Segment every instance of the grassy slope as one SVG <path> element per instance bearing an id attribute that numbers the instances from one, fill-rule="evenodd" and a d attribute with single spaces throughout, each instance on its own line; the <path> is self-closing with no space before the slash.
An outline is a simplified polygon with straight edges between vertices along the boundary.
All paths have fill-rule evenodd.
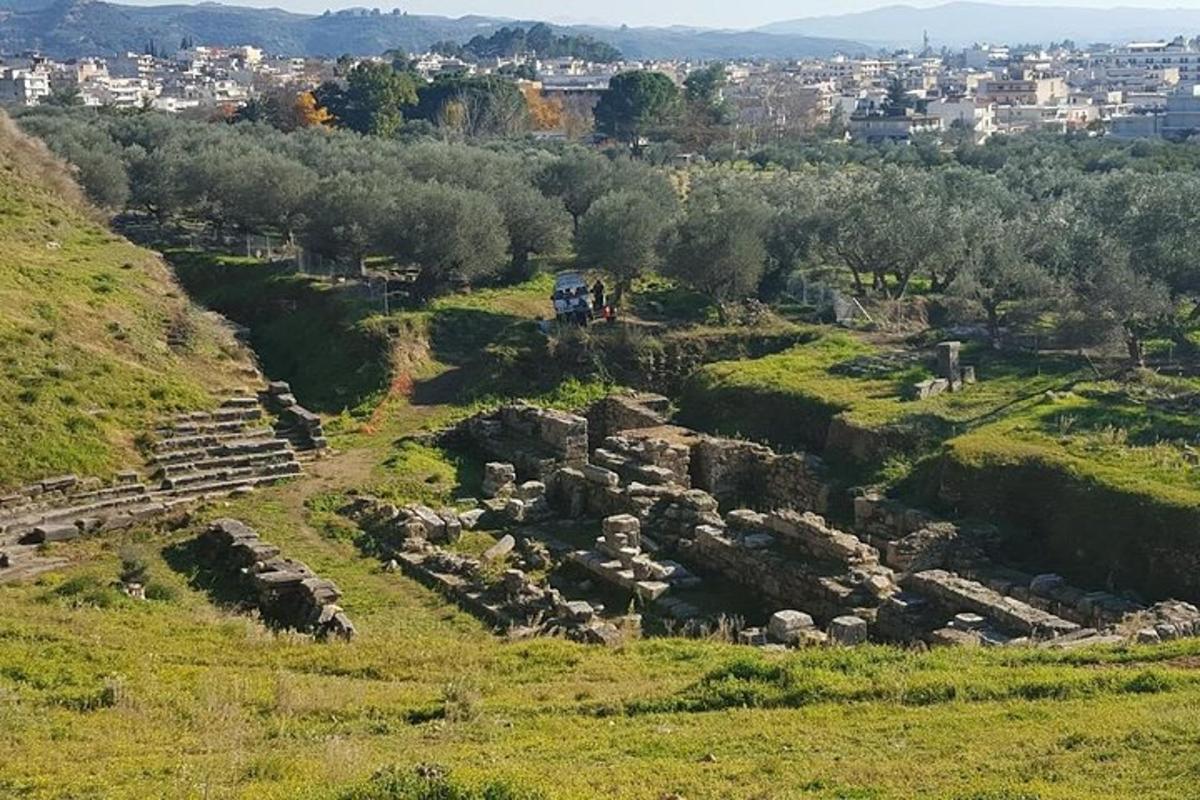
<path id="1" fill-rule="evenodd" d="M 503 642 L 432 593 L 356 552 L 329 508 L 338 494 L 365 486 L 438 501 L 476 489 L 472 468 L 406 437 L 468 410 L 481 391 L 474 353 L 500 346 L 541 307 L 542 287 L 536 284 L 442 301 L 421 317 L 428 332 L 449 321 L 494 321 L 494 325 L 451 325 L 420 348 L 393 341 L 400 370 L 364 404 L 332 425 L 338 457 L 313 463 L 310 477 L 204 513 L 237 516 L 339 584 L 361 635 L 353 644 L 318 644 L 268 631 L 250 618 L 219 607 L 174 545 L 191 533 L 138 533 L 52 548 L 73 558 L 74 566 L 31 584 L 0 589 L 0 797 L 189 797 L 334 798 L 384 764 L 442 763 L 468 783 L 499 776 L 562 798 L 848 798 L 1184 797 L 1200 774 L 1194 715 L 1200 705 L 1199 642 L 1062 656 L 1040 651 L 940 651 L 921 655 L 888 648 L 763 655 L 713 642 L 651 640 L 608 651 L 559 641 Z M 150 552 L 153 601 L 133 604 L 107 588 L 119 568 L 116 552 L 127 541 Z M 549 399 L 567 403 L 597 389 L 569 382 L 549 389 Z"/>
<path id="2" fill-rule="evenodd" d="M 134 437 L 167 411 L 210 405 L 213 392 L 241 384 L 237 351 L 228 333 L 188 305 L 162 262 L 109 232 L 92 217 L 61 168 L 37 146 L 12 131 L 6 119 L 0 118 L 0 319 L 0 453 L 0 488 L 53 473 L 100 475 L 136 462 L 132 447 Z M 166 347 L 166 333 L 171 325 L 190 331 L 188 351 L 176 354 Z"/>
<path id="3" fill-rule="evenodd" d="M 865 375 L 847 374 L 843 366 L 879 355 L 878 349 L 846 332 L 829 332 L 815 342 L 757 360 L 716 364 L 704 368 L 688 385 L 682 403 L 682 413 L 696 423 L 746 433 L 787 445 L 821 449 L 830 420 L 839 415 L 865 429 L 895 432 L 899 440 L 930 453 L 945 443 L 953 455 L 964 460 L 1006 459 L 1010 463 L 1035 456 L 1043 463 L 1169 504 L 1200 505 L 1200 475 L 1187 467 L 1179 443 L 1195 439 L 1200 433 L 1194 414 L 1137 401 L 1111 381 L 1099 381 L 1083 362 L 1067 356 L 997 355 L 985 349 L 968 349 L 963 362 L 977 365 L 980 382 L 964 391 L 917 402 L 902 399 L 907 386 L 931 374 L 927 366 L 902 366 Z M 784 418 L 761 414 L 762 403 L 777 410 Z"/>

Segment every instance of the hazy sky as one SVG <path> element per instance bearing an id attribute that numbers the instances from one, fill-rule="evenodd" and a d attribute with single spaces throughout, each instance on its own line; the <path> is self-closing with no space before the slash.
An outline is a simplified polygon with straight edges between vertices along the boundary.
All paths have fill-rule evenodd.
<path id="1" fill-rule="evenodd" d="M 751 28 L 771 22 L 802 17 L 846 13 L 892 4 L 919 6 L 938 5 L 945 0 L 727 0 L 605 0 L 586 2 L 576 0 L 405 0 L 228 0 L 226 4 L 274 7 L 305 13 L 319 13 L 325 9 L 355 6 L 378 7 L 387 11 L 396 6 L 409 12 L 453 16 L 472 14 L 563 22 L 642 25 L 685 25 L 705 27 Z M 1200 8 L 1200 0 L 1018 0 L 995 0 L 1004 3 L 1044 6 L 1129 7 L 1173 7 Z M 147 5 L 190 0 L 119 0 Z"/>

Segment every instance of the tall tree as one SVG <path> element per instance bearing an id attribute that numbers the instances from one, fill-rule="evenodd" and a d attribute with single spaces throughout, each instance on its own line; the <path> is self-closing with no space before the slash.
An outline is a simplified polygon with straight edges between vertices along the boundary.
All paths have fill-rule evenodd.
<path id="1" fill-rule="evenodd" d="M 306 225 L 301 240 L 306 247 L 322 256 L 347 265 L 360 272 L 364 269 L 366 257 L 373 251 L 382 250 L 382 242 L 390 193 L 381 181 L 347 173 L 341 173 L 321 180 L 309 196 L 305 208 Z"/>
<path id="2" fill-rule="evenodd" d="M 613 167 L 612 162 L 590 150 L 579 147 L 572 147 L 542 169 L 535 179 L 538 186 L 547 195 L 559 198 L 572 218 L 574 229 L 578 231 L 581 218 L 595 201 L 609 190 L 612 184 Z"/>
<path id="3" fill-rule="evenodd" d="M 446 290 L 454 280 L 468 281 L 496 274 L 507 260 L 508 241 L 502 216 L 491 198 L 481 192 L 433 183 L 411 185 L 398 192 L 390 207 L 391 221 L 384 239 L 398 258 L 411 260 L 422 268 L 416 288 L 421 297 L 431 297 Z"/>
<path id="4" fill-rule="evenodd" d="M 347 75 L 344 87 L 329 81 L 316 90 L 315 97 L 318 104 L 330 112 L 340 125 L 360 133 L 387 136 L 393 135 L 403 122 L 405 109 L 417 103 L 417 87 L 413 76 L 406 72 L 398 72 L 389 64 L 364 61 L 353 67 Z"/>
<path id="5" fill-rule="evenodd" d="M 657 249 L 670 216 L 647 195 L 629 190 L 622 190 L 606 194 L 593 203 L 582 219 L 576 239 L 577 258 L 581 264 L 604 270 L 612 276 L 617 284 L 613 302 L 618 305 L 635 278 L 658 264 Z"/>
<path id="6" fill-rule="evenodd" d="M 517 281 L 529 276 L 529 255 L 552 253 L 567 245 L 570 228 L 570 218 L 561 204 L 539 192 L 525 181 L 518 179 L 499 187 L 493 195 L 503 218 L 508 237 L 511 257 L 509 277 Z"/>
<path id="7" fill-rule="evenodd" d="M 664 272 L 688 284 L 714 302 L 722 321 L 727 319 L 727 303 L 755 294 L 762 276 L 767 256 L 764 240 L 771 210 L 765 203 L 746 193 L 716 187 L 694 192 L 688 199 L 685 212 L 668 244 Z"/>
<path id="8" fill-rule="evenodd" d="M 824 240 L 831 253 L 850 270 L 857 293 L 863 294 L 872 289 L 894 299 L 904 296 L 913 277 L 935 258 L 943 235 L 943 205 L 938 183 L 925 172 L 910 169 L 886 166 L 877 173 L 840 174 L 831 184 L 829 190 L 830 201 L 825 208 Z"/>
<path id="9" fill-rule="evenodd" d="M 529 109 L 524 96 L 514 83 L 496 76 L 451 76 L 438 79 L 418 91 L 418 104 L 411 114 L 416 118 L 424 119 L 436 124 L 448 132 L 461 136 L 506 136 L 528 131 L 530 122 Z"/>
<path id="10" fill-rule="evenodd" d="M 619 140 L 635 144 L 652 132 L 663 129 L 677 118 L 681 108 L 681 99 L 679 89 L 668 75 L 655 71 L 640 70 L 621 73 L 613 77 L 595 109 L 595 117 L 598 129 Z"/>

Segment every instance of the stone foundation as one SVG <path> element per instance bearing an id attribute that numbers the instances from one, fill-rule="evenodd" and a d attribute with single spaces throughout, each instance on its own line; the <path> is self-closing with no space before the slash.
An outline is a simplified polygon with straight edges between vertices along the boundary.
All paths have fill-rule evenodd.
<path id="1" fill-rule="evenodd" d="M 320 578 L 304 563 L 281 557 L 278 548 L 261 540 L 254 530 L 236 520 L 222 519 L 212 523 L 199 538 L 205 556 L 214 567 L 228 574 L 236 575 L 264 617 L 278 624 L 314 634 L 320 638 L 332 637 L 349 640 L 356 634 L 355 628 L 337 602 L 341 596 L 340 590 L 330 581 Z"/>
<path id="2" fill-rule="evenodd" d="M 588 462 L 588 423 L 586 418 L 564 412 L 522 404 L 503 406 L 496 411 L 471 417 L 453 428 L 445 434 L 449 441 L 463 443 L 498 461 L 515 464 L 519 478 L 527 480 L 545 480 L 556 470 L 565 466 L 582 466 Z"/>

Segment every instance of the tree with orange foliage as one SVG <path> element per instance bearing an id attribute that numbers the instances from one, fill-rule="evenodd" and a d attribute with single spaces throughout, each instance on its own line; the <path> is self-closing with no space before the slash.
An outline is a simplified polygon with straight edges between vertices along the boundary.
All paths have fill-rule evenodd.
<path id="1" fill-rule="evenodd" d="M 530 115 L 531 128 L 536 131 L 557 131 L 562 129 L 564 120 L 564 105 L 561 98 L 546 98 L 535 84 L 523 85 L 522 90 Z"/>
<path id="2" fill-rule="evenodd" d="M 327 127 L 333 122 L 333 116 L 327 109 L 319 105 L 312 91 L 303 91 L 296 95 L 293 105 L 293 119 L 296 128 Z"/>

